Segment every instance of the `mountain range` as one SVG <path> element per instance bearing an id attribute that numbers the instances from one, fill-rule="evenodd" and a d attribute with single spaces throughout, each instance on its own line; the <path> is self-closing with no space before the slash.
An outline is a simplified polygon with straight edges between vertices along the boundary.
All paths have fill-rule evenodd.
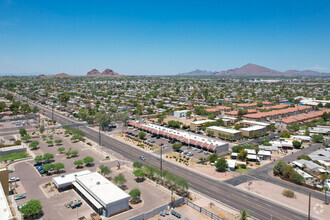
<path id="1" fill-rule="evenodd" d="M 284 72 L 279 71 L 258 65 L 249 63 L 239 68 L 231 69 L 223 71 L 217 72 L 206 71 L 204 70 L 202 71 L 197 69 L 197 70 L 191 72 L 178 74 L 178 75 L 195 76 L 206 76 L 204 75 L 213 76 L 211 75 L 220 76 L 330 76 L 330 73 L 325 73 L 309 70 L 305 70 L 301 71 L 297 70 L 288 70 Z"/>
<path id="2" fill-rule="evenodd" d="M 181 75 L 185 76 L 183 75 L 192 76 L 203 76 L 214 75 L 216 72 L 209 71 L 196 69 L 196 70 L 190 72 L 184 73 L 180 73 L 177 75 Z"/>

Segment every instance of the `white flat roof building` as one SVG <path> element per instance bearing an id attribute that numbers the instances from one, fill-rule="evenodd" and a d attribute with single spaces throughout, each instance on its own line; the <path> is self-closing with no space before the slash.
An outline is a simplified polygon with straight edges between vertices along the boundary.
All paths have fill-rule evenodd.
<path id="1" fill-rule="evenodd" d="M 13 217 L 10 208 L 8 204 L 7 199 L 2 186 L 0 181 L 0 220 L 13 220 Z"/>
<path id="2" fill-rule="evenodd" d="M 97 172 L 93 172 L 88 174 L 82 175 L 76 177 L 76 182 L 85 190 L 99 203 L 103 206 L 103 214 L 108 217 L 112 215 L 129 209 L 129 204 L 130 196 L 124 191 L 103 176 Z"/>
<path id="3" fill-rule="evenodd" d="M 64 175 L 56 176 L 58 177 L 53 177 L 53 182 L 56 187 L 57 188 L 61 189 L 72 185 L 72 184 L 76 179 L 77 176 L 83 175 L 91 173 L 91 171 L 89 170 L 85 170 L 81 171 Z"/>
<path id="4" fill-rule="evenodd" d="M 193 124 L 199 125 L 209 122 L 215 122 L 215 120 L 202 120 L 198 121 L 191 122 L 191 124 Z"/>
<path id="5" fill-rule="evenodd" d="M 263 126 L 267 126 L 271 125 L 268 123 L 255 121 L 247 120 L 243 120 L 241 121 L 240 122 L 240 123 L 244 123 L 256 125 Z"/>
<path id="6" fill-rule="evenodd" d="M 262 126 L 256 125 L 254 126 L 253 126 L 245 128 L 240 128 L 240 130 L 245 131 L 253 131 L 260 130 L 265 128 L 265 126 Z"/>
<path id="7" fill-rule="evenodd" d="M 207 127 L 207 129 L 217 130 L 218 131 L 228 133 L 235 134 L 242 133 L 239 131 L 234 129 L 230 129 L 222 127 L 216 126 L 209 126 L 211 127 Z"/>

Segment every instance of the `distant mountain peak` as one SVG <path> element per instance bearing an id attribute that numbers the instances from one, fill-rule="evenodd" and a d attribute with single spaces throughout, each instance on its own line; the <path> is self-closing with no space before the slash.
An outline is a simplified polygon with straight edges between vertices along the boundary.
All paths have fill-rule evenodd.
<path id="1" fill-rule="evenodd" d="M 285 74 L 279 71 L 267 68 L 256 64 L 249 63 L 239 68 L 232 69 L 224 71 L 219 72 L 214 75 L 230 75 L 249 76 L 281 76 L 285 75 Z"/>
<path id="2" fill-rule="evenodd" d="M 97 70 L 97 69 L 93 69 L 87 73 L 88 76 L 97 75 L 101 73 Z"/>
<path id="3" fill-rule="evenodd" d="M 108 68 L 106 69 L 101 73 L 96 69 L 93 69 L 87 73 L 87 76 L 120 76 L 119 74 Z"/>
<path id="4" fill-rule="evenodd" d="M 177 74 L 179 75 L 194 76 L 202 76 L 213 75 L 217 72 L 215 72 L 204 70 L 197 69 L 195 70 L 190 72 Z"/>

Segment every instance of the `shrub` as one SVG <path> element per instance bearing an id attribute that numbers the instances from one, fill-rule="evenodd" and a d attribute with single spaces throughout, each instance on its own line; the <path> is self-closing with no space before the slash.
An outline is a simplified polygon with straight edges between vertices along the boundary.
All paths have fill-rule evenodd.
<path id="1" fill-rule="evenodd" d="M 282 193 L 282 195 L 288 198 L 296 198 L 296 197 L 295 193 L 291 190 L 287 189 L 284 189 Z"/>
<path id="2" fill-rule="evenodd" d="M 246 165 L 244 164 L 242 164 L 241 163 L 240 168 L 245 169 L 246 169 Z"/>

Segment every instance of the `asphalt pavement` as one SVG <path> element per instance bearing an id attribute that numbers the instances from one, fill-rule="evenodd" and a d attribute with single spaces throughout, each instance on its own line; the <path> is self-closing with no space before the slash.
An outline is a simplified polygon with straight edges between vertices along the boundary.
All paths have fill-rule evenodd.
<path id="1" fill-rule="evenodd" d="M 248 210 L 253 217 L 260 219 L 306 219 L 306 216 L 287 207 L 277 204 L 245 191 L 239 189 L 229 184 L 218 181 L 212 178 L 189 169 L 166 161 L 163 161 L 163 168 L 176 175 L 186 179 L 189 183 L 191 188 L 207 196 L 215 199 L 225 204 L 238 210 Z M 119 153 L 127 158 L 128 160 L 135 161 L 139 160 L 139 156 L 143 156 L 147 159 L 143 162 L 159 168 L 160 162 L 158 157 L 152 154 L 136 148 L 131 147 L 108 136 L 101 135 L 103 146 L 110 148 L 110 149 Z M 87 127 L 80 127 L 79 129 L 85 132 L 87 138 L 98 141 L 99 135 L 96 131 Z M 66 124 L 69 121 L 74 124 L 76 121 L 54 111 L 54 118 L 60 123 Z M 46 116 L 51 116 L 51 110 L 48 109 L 38 104 L 38 107 L 45 110 Z"/>

